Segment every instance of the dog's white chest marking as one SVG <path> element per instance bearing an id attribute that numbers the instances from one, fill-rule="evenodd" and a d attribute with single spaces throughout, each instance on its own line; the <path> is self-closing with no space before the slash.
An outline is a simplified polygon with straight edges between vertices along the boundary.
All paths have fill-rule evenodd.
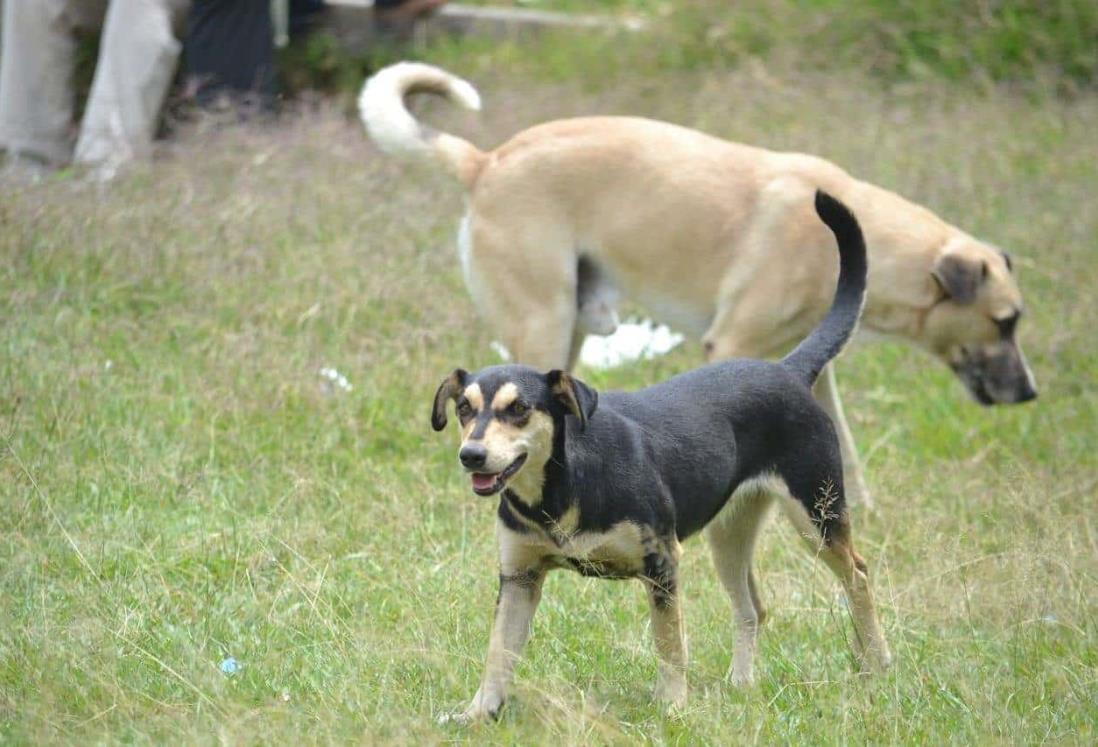
<path id="1" fill-rule="evenodd" d="M 585 575 L 613 577 L 630 577 L 643 573 L 646 545 L 641 527 L 630 521 L 619 522 L 604 532 L 578 531 L 578 510 L 574 507 L 568 510 L 555 522 L 546 527 L 530 527 L 531 531 L 522 534 L 519 541 L 552 566 L 575 570 Z"/>
<path id="2" fill-rule="evenodd" d="M 547 546 L 547 559 L 555 565 L 573 569 L 585 575 L 616 577 L 627 577 L 637 575 L 643 571 L 644 547 L 639 526 L 631 522 L 620 522 L 605 532 L 584 532 L 564 533 L 555 528 L 550 529 L 552 546 Z"/>

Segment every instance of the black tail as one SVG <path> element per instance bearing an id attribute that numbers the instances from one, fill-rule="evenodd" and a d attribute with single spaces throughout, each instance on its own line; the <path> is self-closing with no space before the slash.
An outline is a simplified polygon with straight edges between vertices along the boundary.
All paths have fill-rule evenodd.
<path id="1" fill-rule="evenodd" d="M 836 236 L 840 258 L 840 270 L 834 299 L 830 310 L 816 329 L 782 360 L 782 364 L 801 375 L 810 387 L 824 368 L 839 353 L 850 338 L 858 320 L 865 296 L 867 273 L 867 263 L 865 243 L 861 230 L 854 216 L 844 204 L 819 189 L 815 197 L 815 208 L 820 217 Z"/>

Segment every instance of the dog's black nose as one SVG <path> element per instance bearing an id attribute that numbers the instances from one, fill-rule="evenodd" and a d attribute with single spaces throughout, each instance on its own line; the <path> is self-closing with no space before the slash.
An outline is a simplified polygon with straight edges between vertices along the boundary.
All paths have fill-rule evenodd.
<path id="1" fill-rule="evenodd" d="M 1021 403 L 1028 402 L 1037 398 L 1038 394 L 1037 390 L 1027 381 L 1023 386 L 1022 389 L 1019 393 L 1016 402 Z"/>
<path id="2" fill-rule="evenodd" d="M 487 456 L 487 451 L 485 447 L 479 444 L 468 444 L 461 448 L 459 452 L 459 458 L 463 466 L 469 469 L 474 470 L 484 466 Z"/>

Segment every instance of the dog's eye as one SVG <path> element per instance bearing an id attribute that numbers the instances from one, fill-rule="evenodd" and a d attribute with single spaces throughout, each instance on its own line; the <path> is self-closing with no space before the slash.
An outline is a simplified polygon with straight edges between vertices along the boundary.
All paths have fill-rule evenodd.
<path id="1" fill-rule="evenodd" d="M 512 413 L 517 416 L 521 416 L 525 414 L 528 410 L 528 406 L 521 402 L 516 401 L 511 405 L 510 409 Z"/>

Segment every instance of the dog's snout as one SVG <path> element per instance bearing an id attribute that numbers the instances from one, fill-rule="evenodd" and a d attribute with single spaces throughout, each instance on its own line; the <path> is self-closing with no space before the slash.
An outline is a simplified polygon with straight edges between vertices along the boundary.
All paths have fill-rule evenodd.
<path id="1" fill-rule="evenodd" d="M 473 470 L 483 467 L 487 458 L 487 450 L 483 445 L 477 444 L 467 444 L 460 449 L 459 454 L 459 459 L 461 463 L 465 468 Z"/>

